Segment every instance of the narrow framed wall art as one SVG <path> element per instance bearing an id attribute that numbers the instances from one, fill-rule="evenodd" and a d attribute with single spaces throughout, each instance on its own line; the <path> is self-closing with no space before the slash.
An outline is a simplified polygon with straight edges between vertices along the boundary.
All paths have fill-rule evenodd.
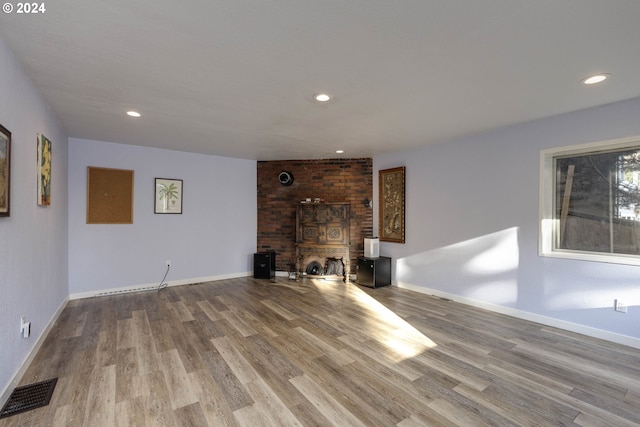
<path id="1" fill-rule="evenodd" d="M 51 151 L 52 153 L 51 141 L 47 139 L 43 134 L 37 134 L 37 178 L 38 182 L 37 187 L 37 204 L 40 206 L 49 206 L 51 203 Z"/>
<path id="2" fill-rule="evenodd" d="M 10 217 L 10 184 L 11 136 L 11 132 L 1 125 L 0 126 L 0 217 Z"/>
<path id="3" fill-rule="evenodd" d="M 379 171 L 380 212 L 379 213 L 379 236 L 381 241 L 400 243 L 405 243 L 405 167 L 400 167 Z"/>

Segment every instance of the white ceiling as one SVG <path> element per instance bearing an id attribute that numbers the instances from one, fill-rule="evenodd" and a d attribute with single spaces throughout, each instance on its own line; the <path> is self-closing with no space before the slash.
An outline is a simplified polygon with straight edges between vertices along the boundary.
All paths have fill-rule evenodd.
<path id="1" fill-rule="evenodd" d="M 0 14 L 0 33 L 72 137 L 261 160 L 368 157 L 395 150 L 439 142 L 489 129 L 640 96 L 640 0 L 244 0 L 170 1 L 162 0 L 45 0 L 46 12 L 38 14 Z M 614 77 L 598 87 L 585 87 L 579 83 L 582 78 L 597 72 L 610 72 Z M 335 97 L 327 104 L 317 104 L 311 96 L 326 91 Z M 138 109 L 144 116 L 135 120 L 124 115 L 127 109 Z"/>

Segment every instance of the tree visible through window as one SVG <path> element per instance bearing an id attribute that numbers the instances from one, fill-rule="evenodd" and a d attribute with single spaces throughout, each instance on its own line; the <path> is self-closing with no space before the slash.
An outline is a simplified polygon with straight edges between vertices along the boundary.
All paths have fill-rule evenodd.
<path id="1" fill-rule="evenodd" d="M 554 245 L 555 249 L 607 253 L 640 255 L 640 148 L 624 149 L 613 151 L 590 152 L 554 157 L 555 184 L 554 205 L 554 217 L 556 225 L 554 236 Z"/>

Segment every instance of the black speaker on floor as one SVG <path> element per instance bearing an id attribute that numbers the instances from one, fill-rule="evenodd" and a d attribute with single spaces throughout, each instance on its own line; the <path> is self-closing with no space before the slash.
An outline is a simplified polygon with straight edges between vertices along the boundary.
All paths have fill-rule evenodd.
<path id="1" fill-rule="evenodd" d="M 276 252 L 259 252 L 254 254 L 254 278 L 267 279 L 275 278 Z"/>

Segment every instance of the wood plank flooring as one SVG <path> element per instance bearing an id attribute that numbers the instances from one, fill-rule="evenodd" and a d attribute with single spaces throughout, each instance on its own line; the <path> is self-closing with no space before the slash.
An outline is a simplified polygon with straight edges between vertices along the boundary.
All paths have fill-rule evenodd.
<path id="1" fill-rule="evenodd" d="M 0 420 L 0 426 L 394 426 L 554 426 L 558 425 L 611 426 L 640 425 L 640 350 L 606 342 L 398 288 L 371 289 L 332 281 L 242 278 L 169 288 L 159 291 L 69 301 L 22 380 L 21 385 L 59 376 L 56 389 L 49 406 Z"/>

